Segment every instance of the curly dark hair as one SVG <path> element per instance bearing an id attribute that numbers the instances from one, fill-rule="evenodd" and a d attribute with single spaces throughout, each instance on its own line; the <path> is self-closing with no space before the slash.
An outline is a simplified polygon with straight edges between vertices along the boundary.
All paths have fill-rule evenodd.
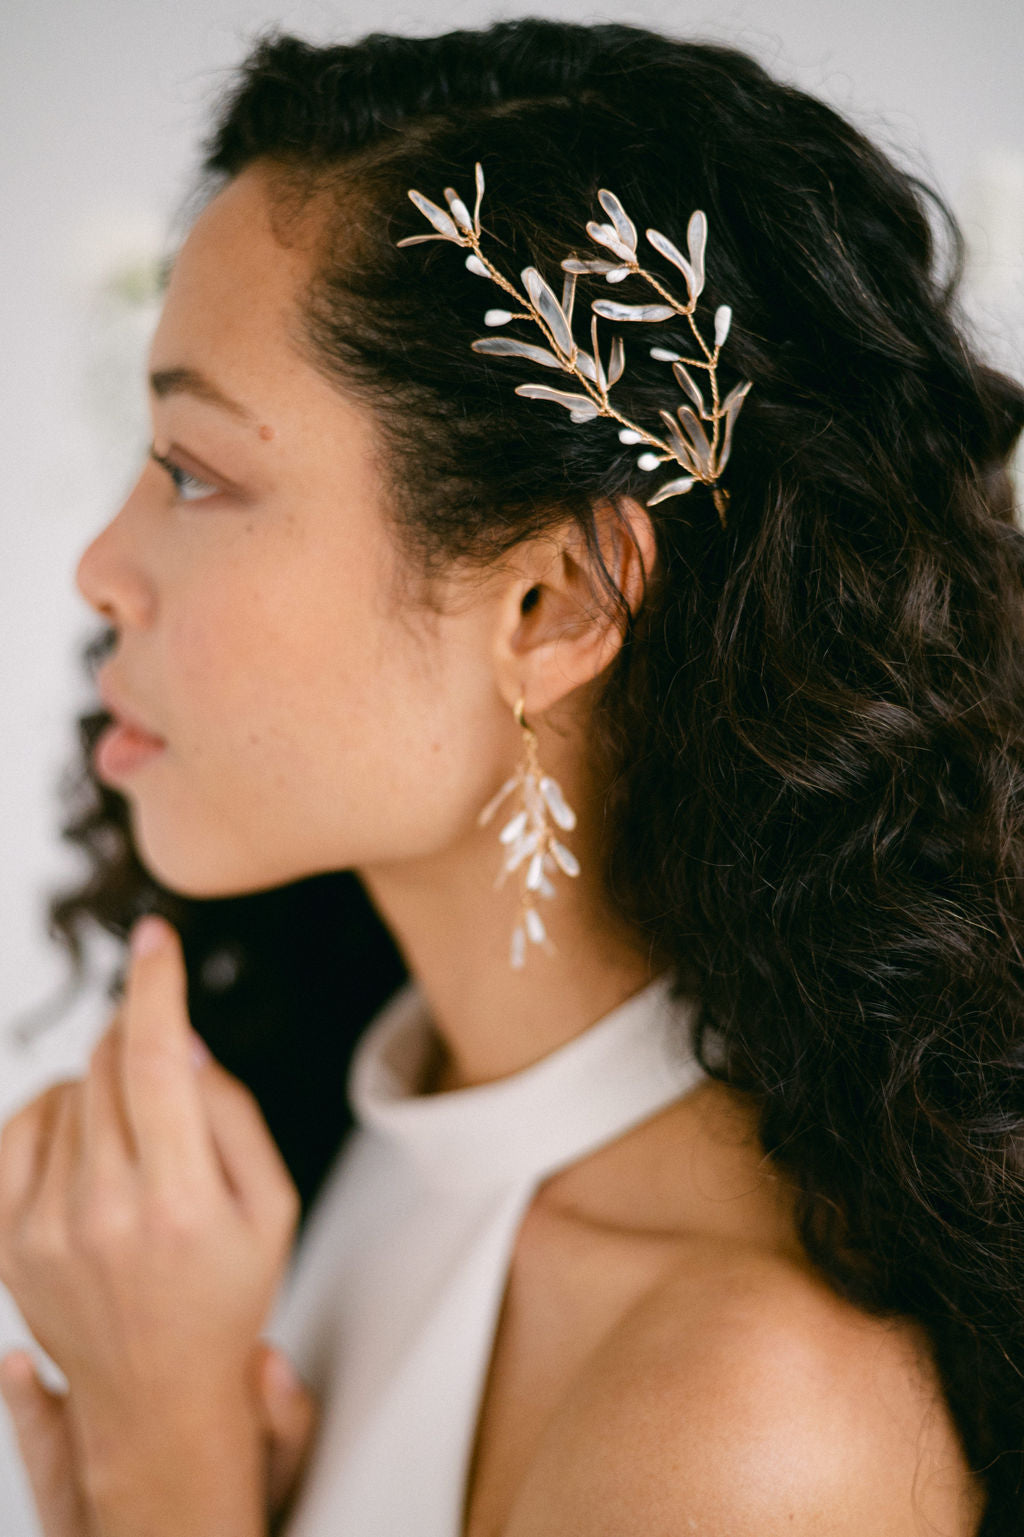
<path id="1" fill-rule="evenodd" d="M 390 505 L 403 546 L 425 578 L 456 557 L 484 563 L 568 515 L 596 546 L 594 510 L 649 496 L 652 482 L 606 420 L 575 426 L 561 409 L 511 394 L 535 370 L 471 351 L 489 295 L 448 244 L 397 249 L 398 238 L 425 230 L 406 190 L 469 192 L 475 159 L 486 168 L 488 252 L 512 274 L 529 262 L 552 276 L 609 186 L 638 223 L 679 237 L 692 209 L 705 209 L 711 234 L 707 309 L 727 300 L 736 316 L 723 364 L 754 384 L 736 432 L 724 531 L 705 486 L 652 509 L 659 562 L 593 710 L 593 747 L 606 787 L 608 900 L 700 1000 L 698 1047 L 706 1069 L 752 1098 L 765 1150 L 795 1181 L 805 1250 L 840 1294 L 873 1313 L 914 1318 L 926 1328 L 969 1461 L 987 1488 L 984 1537 L 1024 1530 L 1024 618 L 1024 537 L 1016 529 L 1008 459 L 1024 422 L 1024 390 L 974 354 L 957 309 L 963 239 L 943 202 L 833 111 L 729 47 L 675 41 L 635 27 L 522 21 L 425 40 L 373 35 L 351 46 L 315 47 L 285 35 L 262 39 L 244 65 L 207 148 L 209 189 L 256 163 L 272 169 L 282 238 L 311 209 L 319 232 L 302 339 L 316 365 L 374 407 L 387 448 Z M 92 879 L 52 903 L 52 928 L 77 956 L 77 927 L 89 917 L 122 936 L 140 906 L 160 907 L 184 933 L 196 1025 L 258 1090 L 308 1198 L 344 1131 L 343 1062 L 365 1019 L 403 976 L 402 963 L 353 875 L 342 872 L 232 901 L 188 902 L 154 884 L 133 853 L 122 800 L 83 769 L 66 834 L 92 853 Z M 648 356 L 650 330 L 620 325 L 628 362 L 619 390 L 632 416 L 657 421 L 668 370 Z M 683 333 L 666 323 L 657 341 L 685 350 Z M 103 717 L 81 722 L 86 750 Z"/>

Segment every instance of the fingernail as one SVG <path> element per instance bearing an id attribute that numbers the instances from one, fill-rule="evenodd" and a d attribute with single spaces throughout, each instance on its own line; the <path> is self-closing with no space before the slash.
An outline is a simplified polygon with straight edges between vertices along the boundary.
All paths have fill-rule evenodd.
<path id="1" fill-rule="evenodd" d="M 0 1383 L 5 1388 L 16 1392 L 22 1389 L 33 1380 L 35 1373 L 34 1363 L 27 1352 L 19 1350 L 4 1357 L 0 1362 Z"/>
<path id="2" fill-rule="evenodd" d="M 205 1042 L 197 1033 L 193 1030 L 190 1044 L 192 1064 L 198 1068 L 211 1059 L 211 1053 Z"/>
<path id="3" fill-rule="evenodd" d="M 132 930 L 130 943 L 132 955 L 139 957 L 145 956 L 155 952 L 164 944 L 167 934 L 166 926 L 163 920 L 154 914 L 148 914 L 137 921 Z"/>
<path id="4" fill-rule="evenodd" d="M 281 1393 L 289 1395 L 298 1392 L 302 1385 L 297 1373 L 289 1358 L 280 1349 L 275 1349 L 268 1358 L 266 1369 L 270 1376 L 272 1386 Z"/>

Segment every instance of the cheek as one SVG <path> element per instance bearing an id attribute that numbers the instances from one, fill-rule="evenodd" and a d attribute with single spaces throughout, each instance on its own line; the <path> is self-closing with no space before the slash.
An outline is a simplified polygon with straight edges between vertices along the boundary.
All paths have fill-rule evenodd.
<path id="1" fill-rule="evenodd" d="M 316 551 L 314 559 L 290 544 L 283 549 L 247 549 L 245 562 L 208 565 L 202 579 L 177 596 L 165 627 L 166 663 L 174 695 L 174 714 L 195 763 L 212 765 L 231 755 L 238 775 L 260 771 L 279 776 L 292 770 L 307 776 L 323 761 L 324 773 L 339 752 L 348 757 L 386 733 L 399 751 L 405 723 L 429 697 L 422 642 L 416 647 L 393 620 L 387 623 L 377 581 L 340 552 Z"/>

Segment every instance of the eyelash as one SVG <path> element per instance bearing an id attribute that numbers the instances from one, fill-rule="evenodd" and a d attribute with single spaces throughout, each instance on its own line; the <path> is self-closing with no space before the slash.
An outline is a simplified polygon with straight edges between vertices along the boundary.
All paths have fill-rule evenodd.
<path id="1" fill-rule="evenodd" d="M 150 456 L 165 472 L 172 481 L 179 500 L 184 501 L 204 500 L 207 495 L 216 493 L 217 488 L 186 470 L 167 457 L 151 449 Z M 200 495 L 188 495 L 187 490 L 192 487 L 202 488 Z"/>

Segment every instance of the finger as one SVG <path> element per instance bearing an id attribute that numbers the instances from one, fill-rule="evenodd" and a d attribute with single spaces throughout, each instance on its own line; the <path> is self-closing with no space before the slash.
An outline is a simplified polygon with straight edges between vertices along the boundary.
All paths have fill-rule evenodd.
<path id="1" fill-rule="evenodd" d="M 232 1191 L 250 1216 L 257 1221 L 263 1216 L 277 1225 L 283 1217 L 298 1220 L 298 1196 L 286 1163 L 271 1134 L 258 1102 L 246 1086 L 209 1056 L 196 1073 L 199 1090 L 206 1106 L 208 1121 L 218 1156 Z"/>
<path id="2" fill-rule="evenodd" d="M 45 1165 L 48 1144 L 63 1085 L 57 1083 L 46 1090 L 7 1121 L 0 1132 L 0 1219 L 5 1225 L 16 1221 L 33 1200 Z"/>
<path id="3" fill-rule="evenodd" d="M 123 1179 L 136 1157 L 136 1148 L 123 1099 L 119 1065 L 121 1047 L 119 1023 L 116 1019 L 95 1045 L 90 1060 L 89 1069 L 82 1086 L 81 1113 L 82 1157 L 91 1179 L 105 1187 Z"/>
<path id="4" fill-rule="evenodd" d="M 45 1537 L 80 1537 L 87 1530 L 85 1512 L 78 1488 L 64 1398 L 47 1390 L 39 1380 L 31 1357 L 24 1351 L 15 1351 L 0 1361 L 0 1388 L 13 1424 L 22 1460 L 25 1466 Z"/>
<path id="5" fill-rule="evenodd" d="M 60 1083 L 56 1110 L 45 1148 L 44 1163 L 31 1209 L 34 1225 L 51 1233 L 59 1232 L 66 1228 L 71 1190 L 80 1172 L 80 1081 Z"/>
<path id="6" fill-rule="evenodd" d="M 312 1444 L 317 1417 L 315 1400 L 301 1381 L 287 1357 L 279 1348 L 264 1342 L 260 1374 L 260 1388 L 264 1430 L 267 1440 L 269 1502 L 273 1513 L 278 1516 L 293 1494 Z"/>
<path id="7" fill-rule="evenodd" d="M 187 981 L 180 939 L 171 926 L 153 914 L 136 924 L 132 937 L 132 953 L 121 1017 L 121 1083 L 128 1120 L 136 1142 L 140 1169 L 155 1185 L 181 1192 L 182 1187 L 202 1185 L 218 1174 L 214 1150 L 191 1059 L 193 1037 L 187 1014 Z"/>

